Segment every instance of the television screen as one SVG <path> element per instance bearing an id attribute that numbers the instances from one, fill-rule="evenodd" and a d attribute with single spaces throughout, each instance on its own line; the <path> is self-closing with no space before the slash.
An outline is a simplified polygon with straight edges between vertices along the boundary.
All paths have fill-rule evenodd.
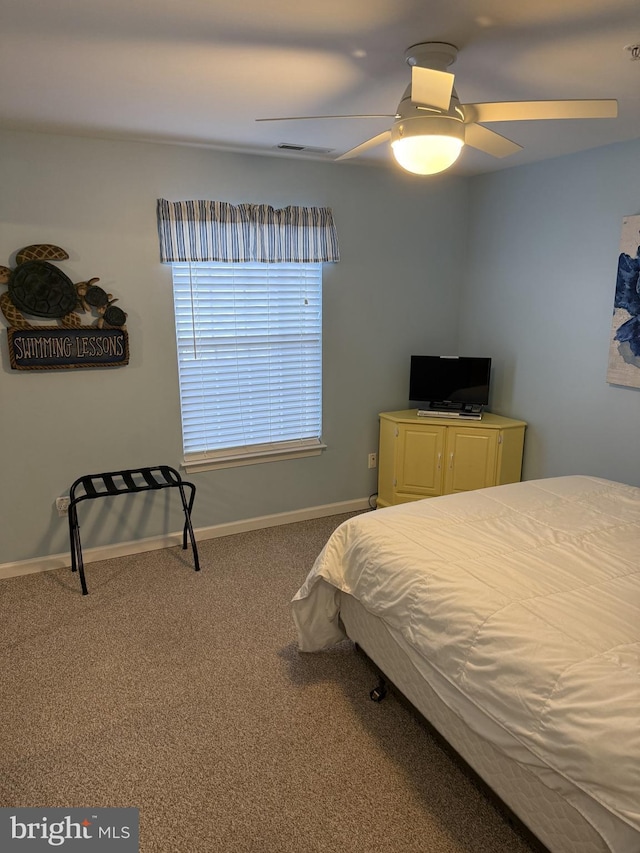
<path id="1" fill-rule="evenodd" d="M 419 405 L 438 403 L 458 403 L 485 406 L 489 401 L 491 359 L 483 357 L 457 357 L 412 355 L 411 359 L 410 376 L 410 403 Z"/>

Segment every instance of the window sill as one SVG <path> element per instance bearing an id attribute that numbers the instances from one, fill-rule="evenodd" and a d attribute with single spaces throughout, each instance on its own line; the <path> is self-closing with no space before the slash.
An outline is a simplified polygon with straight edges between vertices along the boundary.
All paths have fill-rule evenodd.
<path id="1" fill-rule="evenodd" d="M 281 449 L 229 454 L 225 456 L 205 457 L 185 459 L 182 464 L 183 469 L 189 473 L 195 473 L 226 468 L 243 466 L 295 459 L 320 455 L 328 447 L 322 443 L 311 446 L 301 447 L 293 447 L 289 449 Z"/>

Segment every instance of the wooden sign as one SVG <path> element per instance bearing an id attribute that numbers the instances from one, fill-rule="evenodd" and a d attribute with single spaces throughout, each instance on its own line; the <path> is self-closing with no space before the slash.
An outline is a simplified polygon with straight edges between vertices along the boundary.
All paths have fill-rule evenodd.
<path id="1" fill-rule="evenodd" d="M 116 367 L 129 364 L 128 334 L 125 328 L 127 314 L 113 303 L 119 301 L 97 284 L 99 278 L 95 277 L 75 284 L 62 270 L 50 262 L 69 260 L 67 251 L 50 243 L 30 245 L 17 252 L 15 269 L 0 265 L 0 283 L 8 285 L 8 291 L 0 293 L 0 310 L 9 324 L 8 343 L 11 368 L 17 370 L 43 370 L 47 369 Z M 46 323 L 58 319 L 59 326 L 34 325 L 29 317 L 44 318 Z M 94 325 L 83 324 L 81 314 L 94 315 Z"/>
<path id="2" fill-rule="evenodd" d="M 58 327 L 41 326 L 26 329 L 8 328 L 8 336 L 10 363 L 12 369 L 21 370 L 43 370 L 41 369 L 115 367 L 128 364 L 129 358 L 128 334 L 126 330 L 117 328 L 101 329 L 93 327 L 84 327 L 69 329 Z"/>

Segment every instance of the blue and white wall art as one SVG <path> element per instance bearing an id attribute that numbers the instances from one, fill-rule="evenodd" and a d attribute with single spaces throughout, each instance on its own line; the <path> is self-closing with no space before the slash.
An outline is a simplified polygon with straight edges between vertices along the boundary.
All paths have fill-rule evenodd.
<path id="1" fill-rule="evenodd" d="M 625 217 L 623 221 L 619 255 L 609 353 L 607 380 L 611 384 L 635 387 L 640 387 L 640 215 Z"/>

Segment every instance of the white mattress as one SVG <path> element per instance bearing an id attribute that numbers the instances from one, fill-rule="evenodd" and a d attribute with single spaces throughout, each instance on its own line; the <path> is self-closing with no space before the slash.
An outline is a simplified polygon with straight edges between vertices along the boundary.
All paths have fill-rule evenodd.
<path id="1" fill-rule="evenodd" d="M 566 798 L 577 792 L 637 835 L 640 825 L 640 489 L 589 477 L 567 477 L 515 484 L 396 506 L 351 519 L 334 532 L 292 605 L 302 651 L 319 650 L 344 637 L 339 623 L 336 589 L 350 594 L 422 657 L 436 692 L 472 729 L 536 774 L 548 786 Z M 494 732 L 479 730 L 477 708 Z"/>

